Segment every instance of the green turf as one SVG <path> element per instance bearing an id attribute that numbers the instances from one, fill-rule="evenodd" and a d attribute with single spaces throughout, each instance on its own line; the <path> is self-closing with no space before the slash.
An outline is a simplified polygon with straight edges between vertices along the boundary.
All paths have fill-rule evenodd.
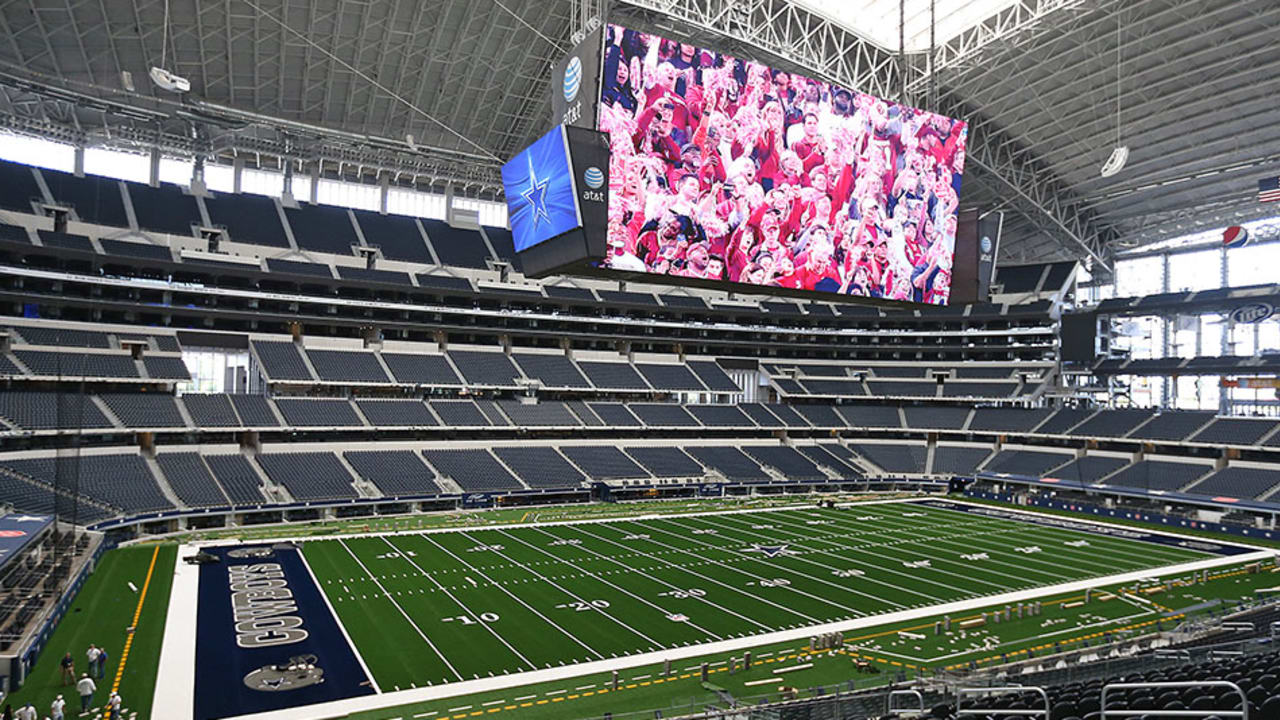
<path id="1" fill-rule="evenodd" d="M 107 649 L 109 656 L 104 679 L 97 681 L 99 688 L 93 699 L 101 706 L 110 692 L 140 595 L 129 587 L 130 581 L 141 591 L 156 547 L 137 547 L 112 550 L 104 554 L 92 576 L 85 583 L 56 629 L 23 686 L 5 701 L 18 707 L 30 701 L 44 717 L 55 695 L 62 694 L 67 701 L 68 718 L 78 714 L 80 700 L 73 687 L 62 687 L 59 663 L 64 653 L 70 651 L 75 661 L 78 674 L 87 668 L 85 653 L 90 642 Z M 137 711 L 139 720 L 149 719 L 168 604 L 176 545 L 159 546 L 153 575 L 124 671 L 119 691 L 128 709 Z"/>
<path id="2" fill-rule="evenodd" d="M 936 636 L 931 628 L 938 617 L 884 625 L 846 633 L 846 652 L 808 654 L 802 642 L 775 643 L 754 648 L 755 665 L 747 671 L 729 672 L 725 654 L 700 657 L 674 663 L 672 676 L 664 676 L 660 664 L 631 668 L 621 672 L 618 690 L 613 690 L 609 673 L 590 674 L 556 681 L 348 715 L 353 720 L 389 720 L 395 718 L 424 717 L 442 720 L 464 720 L 476 711 L 524 720 L 588 720 L 612 712 L 616 719 L 633 712 L 635 717 L 651 718 L 655 709 L 667 716 L 690 713 L 721 702 L 714 693 L 703 690 L 697 668 L 701 661 L 709 662 L 712 682 L 747 704 L 781 699 L 779 687 L 788 686 L 804 697 L 819 692 L 881 685 L 919 673 L 905 653 L 931 655 L 930 668 L 1025 659 L 1028 647 L 1040 654 L 1051 651 L 1053 642 L 1060 642 L 1063 650 L 1098 644 L 1109 631 L 1119 635 L 1151 632 L 1158 622 L 1167 629 L 1177 622 L 1183 610 L 1214 598 L 1231 602 L 1252 597 L 1256 589 L 1276 585 L 1276 573 L 1245 574 L 1228 567 L 1207 583 L 1190 584 L 1150 596 L 1170 609 L 1174 617 L 1161 619 L 1164 611 L 1154 607 L 1144 610 L 1118 598 L 1093 602 L 1078 608 L 1063 608 L 1063 603 L 1081 600 L 1080 593 L 1044 597 L 1042 615 Z M 811 662 L 810 668 L 777 676 L 775 669 Z M 988 606 L 954 619 L 967 619 L 1002 608 Z M 925 635 L 924 641 L 903 637 L 902 630 Z M 959 646 L 974 646 L 969 651 L 947 658 Z M 773 676 L 778 682 L 757 683 Z M 855 660 L 865 661 L 866 667 L 855 666 Z"/>
<path id="3" fill-rule="evenodd" d="M 809 496 L 726 496 L 718 498 L 708 498 L 555 505 L 550 506 L 482 509 L 306 522 L 198 530 L 167 536 L 166 541 L 188 542 L 227 539 L 249 541 L 279 538 L 322 537 L 330 535 L 378 532 L 396 532 L 426 529 L 559 521 L 633 516 L 639 514 L 664 514 L 719 511 L 786 506 L 812 506 L 813 498 Z M 823 496 L 840 502 L 909 496 L 905 493 L 840 493 Z"/>
<path id="4" fill-rule="evenodd" d="M 1205 558 L 1200 552 L 907 504 L 881 504 L 834 510 L 805 509 L 696 517 L 663 517 L 529 528 L 501 528 L 306 542 L 303 552 L 382 690 L 390 691 L 661 650 L 877 614 Z M 772 556 L 746 551 L 753 545 L 788 545 L 793 554 Z"/>

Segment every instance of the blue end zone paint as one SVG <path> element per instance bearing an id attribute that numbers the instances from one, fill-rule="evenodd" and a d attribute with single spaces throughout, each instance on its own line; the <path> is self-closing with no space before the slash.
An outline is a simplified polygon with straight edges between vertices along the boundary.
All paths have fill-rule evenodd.
<path id="1" fill-rule="evenodd" d="M 1257 552 L 1260 548 L 1218 543 L 1208 540 L 1147 532 L 1142 530 L 1099 525 L 1088 522 L 1078 522 L 1066 518 L 1017 512 L 995 507 L 957 503 L 938 499 L 923 499 L 910 502 L 931 507 L 980 515 L 1036 525 L 1176 547 L 1224 556 L 1244 555 Z"/>
<path id="2" fill-rule="evenodd" d="M 207 549 L 222 562 L 201 566 L 199 579 L 194 706 L 196 720 L 209 720 L 331 701 L 375 693 L 365 674 L 308 571 L 297 549 L 275 549 L 270 557 L 232 557 L 229 552 L 271 548 L 271 545 Z M 300 618 L 301 626 L 286 629 L 290 632 L 306 630 L 306 637 L 289 643 L 259 647 L 242 647 L 233 613 L 232 571 L 238 570 L 238 579 L 249 578 L 240 589 L 244 594 L 271 585 L 262 592 L 273 592 L 275 601 L 283 603 L 273 618 Z M 274 672 L 258 672 L 264 667 L 288 664 L 293 657 L 314 655 L 316 667 L 324 672 L 319 683 Z M 283 577 L 264 578 L 275 573 L 266 564 L 277 564 Z M 241 599 L 253 605 L 261 601 L 242 594 Z M 291 594 L 291 598 L 280 596 L 284 586 Z M 256 567 L 257 571 L 246 576 L 247 568 Z M 250 631 L 243 621 L 239 630 Z"/>

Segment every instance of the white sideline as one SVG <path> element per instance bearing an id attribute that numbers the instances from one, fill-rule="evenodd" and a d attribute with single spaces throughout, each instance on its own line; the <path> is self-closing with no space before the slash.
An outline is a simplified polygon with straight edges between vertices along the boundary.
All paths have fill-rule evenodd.
<path id="1" fill-rule="evenodd" d="M 378 694 L 233 717 L 226 720 L 320 720 L 324 718 L 340 718 L 348 714 L 517 687 L 707 655 L 728 654 L 762 645 L 806 639 L 816 634 L 847 631 L 919 619 L 1110 585 L 1276 558 L 1277 551 L 1243 543 L 1204 538 L 1185 534 L 1113 524 L 1089 518 L 1064 517 L 1004 507 L 992 509 L 1042 519 L 1047 517 L 1071 523 L 1217 544 L 1253 548 L 1255 552 L 1231 556 L 1221 556 L 1153 569 L 1145 569 L 875 615 L 678 648 L 507 675 Z M 203 547 L 243 544 L 233 539 L 181 545 L 178 553 L 153 708 L 166 708 L 165 720 L 193 720 L 196 610 L 199 567 L 184 565 L 180 558 Z M 793 511 L 804 507 L 785 507 L 589 519 L 501 525 L 500 529 L 632 521 L 677 517 Z M 495 526 L 465 527 L 333 535 L 294 540 L 363 537 L 492 530 Z M 899 498 L 846 504 L 840 506 L 911 503 L 911 499 Z M 947 502 L 982 507 L 990 506 L 947 498 Z M 266 540 L 255 540 L 244 544 L 260 544 Z"/>
<path id="2" fill-rule="evenodd" d="M 194 694 L 199 566 L 186 564 L 181 560 L 189 553 L 194 553 L 196 549 L 182 544 L 175 555 L 174 576 L 171 588 L 152 708 L 153 713 L 163 707 L 165 717 L 174 720 L 192 720 L 194 711 Z"/>

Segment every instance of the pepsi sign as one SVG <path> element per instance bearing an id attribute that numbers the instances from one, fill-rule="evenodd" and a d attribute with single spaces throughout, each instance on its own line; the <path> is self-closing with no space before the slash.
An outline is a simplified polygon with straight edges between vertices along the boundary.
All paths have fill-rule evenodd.
<path id="1" fill-rule="evenodd" d="M 1223 235 L 1223 243 L 1226 248 L 1236 248 L 1241 247 L 1247 244 L 1249 239 L 1248 230 L 1240 226 L 1232 226 L 1225 229 Z"/>
<path id="2" fill-rule="evenodd" d="M 1255 324 L 1266 320 L 1273 316 L 1275 309 L 1271 304 L 1262 302 L 1257 302 L 1235 308 L 1231 312 L 1229 316 L 1232 322 L 1239 324 Z"/>

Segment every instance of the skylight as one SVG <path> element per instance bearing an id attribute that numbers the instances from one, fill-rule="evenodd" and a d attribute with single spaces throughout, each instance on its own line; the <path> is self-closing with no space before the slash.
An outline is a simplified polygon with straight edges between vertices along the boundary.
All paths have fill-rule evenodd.
<path id="1" fill-rule="evenodd" d="M 888 50 L 897 51 L 899 47 L 899 22 L 900 0 L 790 0 L 796 5 L 807 9 L 840 24 L 856 34 Z M 935 0 L 934 10 L 936 19 L 935 43 L 941 45 L 999 12 L 1014 5 L 1018 0 Z M 930 0 L 905 0 L 905 42 L 907 52 L 925 52 L 929 49 Z"/>

